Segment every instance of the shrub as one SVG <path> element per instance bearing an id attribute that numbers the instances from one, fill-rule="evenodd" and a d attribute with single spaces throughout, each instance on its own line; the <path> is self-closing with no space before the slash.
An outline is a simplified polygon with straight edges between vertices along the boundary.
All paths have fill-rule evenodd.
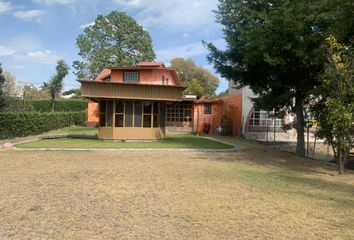
<path id="1" fill-rule="evenodd" d="M 86 111 L 81 111 L 79 112 L 58 112 L 50 113 L 28 112 L 4 112 L 0 113 L 0 139 L 26 136 L 31 135 L 36 135 L 45 132 L 69 126 L 74 125 L 79 125 L 83 124 L 86 120 Z"/>
<path id="2" fill-rule="evenodd" d="M 85 100 L 75 99 L 77 100 L 56 100 L 55 103 L 55 111 L 58 112 L 80 111 L 86 110 L 87 108 L 87 101 Z M 27 103 L 33 111 L 44 112 L 51 112 L 51 100 L 33 100 L 31 101 L 27 101 Z"/>

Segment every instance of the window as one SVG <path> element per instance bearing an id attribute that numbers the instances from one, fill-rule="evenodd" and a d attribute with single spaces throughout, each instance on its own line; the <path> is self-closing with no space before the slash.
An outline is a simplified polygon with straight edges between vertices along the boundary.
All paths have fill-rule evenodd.
<path id="1" fill-rule="evenodd" d="M 102 100 L 99 104 L 100 117 L 99 118 L 99 124 L 101 127 L 105 127 L 106 125 L 106 101 L 104 100 Z"/>
<path id="2" fill-rule="evenodd" d="M 142 125 L 142 102 L 135 102 L 134 113 L 134 127 L 141 127 Z"/>
<path id="3" fill-rule="evenodd" d="M 124 119 L 124 101 L 120 100 L 117 100 L 116 102 L 115 123 L 115 127 L 123 127 Z"/>
<path id="4" fill-rule="evenodd" d="M 164 104 L 157 102 L 146 101 L 118 100 L 114 101 L 106 100 L 102 100 L 99 104 L 100 116 L 99 125 L 102 127 L 142 127 L 147 128 L 164 126 L 165 122 L 165 116 L 160 116 L 161 110 L 165 115 L 165 109 L 160 110 Z M 114 109 L 114 102 L 115 104 L 115 112 Z M 114 121 L 113 120 L 113 116 L 115 116 Z"/>
<path id="5" fill-rule="evenodd" d="M 133 102 L 131 101 L 126 101 L 125 104 L 125 127 L 132 127 L 133 125 Z"/>
<path id="6" fill-rule="evenodd" d="M 158 122 L 159 108 L 159 104 L 158 102 L 154 102 L 153 105 L 153 127 L 158 127 L 159 123 Z"/>
<path id="7" fill-rule="evenodd" d="M 108 83 L 111 79 L 111 76 L 108 76 L 104 78 L 103 77 L 102 81 L 107 81 Z"/>
<path id="8" fill-rule="evenodd" d="M 139 72 L 135 71 L 124 71 L 123 74 L 123 82 L 129 82 L 133 83 L 135 82 L 139 82 Z"/>
<path id="9" fill-rule="evenodd" d="M 112 127 L 113 125 L 113 101 L 107 101 L 107 109 L 106 122 L 106 126 L 108 127 Z"/>
<path id="10" fill-rule="evenodd" d="M 166 84 L 167 86 L 169 83 L 169 79 L 167 78 L 165 78 Z"/>
<path id="11" fill-rule="evenodd" d="M 211 114 L 212 110 L 211 109 L 211 103 L 205 103 L 204 106 L 204 113 L 207 114 Z"/>
<path id="12" fill-rule="evenodd" d="M 161 108 L 162 104 L 160 104 L 160 113 L 163 114 L 162 111 L 166 111 L 166 117 L 167 117 L 166 121 L 168 124 L 168 126 L 191 126 L 192 122 L 192 104 L 190 103 L 184 103 L 180 102 L 182 103 L 178 103 L 171 105 L 170 105 L 165 109 Z M 165 121 L 160 121 L 163 122 Z"/>
<path id="13" fill-rule="evenodd" d="M 165 83 L 165 76 L 162 76 L 162 85 L 166 84 Z"/>
<path id="14" fill-rule="evenodd" d="M 257 110 L 253 112 L 249 120 L 249 125 L 252 126 L 258 126 L 281 127 L 283 124 L 283 119 L 279 118 L 274 116 L 274 111 L 269 111 Z"/>
<path id="15" fill-rule="evenodd" d="M 152 103 L 148 101 L 144 101 L 143 112 L 143 127 L 148 128 L 152 127 L 151 126 L 151 117 L 152 107 Z"/>
<path id="16" fill-rule="evenodd" d="M 100 113 L 100 117 L 99 124 L 101 127 L 112 127 L 113 121 L 113 101 L 110 101 L 102 100 L 99 104 Z"/>

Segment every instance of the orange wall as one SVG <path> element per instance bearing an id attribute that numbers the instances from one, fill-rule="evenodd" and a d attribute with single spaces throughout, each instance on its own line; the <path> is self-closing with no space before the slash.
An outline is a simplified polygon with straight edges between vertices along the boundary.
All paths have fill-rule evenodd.
<path id="1" fill-rule="evenodd" d="M 88 126 L 95 126 L 99 121 L 99 114 L 98 103 L 95 102 L 91 100 L 89 100 L 88 103 L 88 117 L 87 121 Z"/>
<path id="2" fill-rule="evenodd" d="M 139 70 L 140 78 L 140 83 L 147 84 L 152 84 L 161 85 L 162 83 L 162 75 L 163 75 L 169 79 L 169 84 L 167 85 L 176 85 L 176 81 L 170 71 L 165 69 L 153 69 L 155 70 L 149 69 L 141 69 Z M 117 69 L 112 69 L 111 76 L 111 81 L 114 82 L 122 82 L 123 80 L 123 70 Z"/>
<path id="3" fill-rule="evenodd" d="M 194 104 L 193 123 L 193 128 L 194 132 L 203 133 L 204 123 L 208 123 L 211 125 L 210 132 L 217 132 L 217 128 L 221 126 L 222 127 L 228 123 L 231 131 L 231 135 L 238 135 L 241 133 L 242 113 L 242 96 L 239 92 L 239 94 L 229 95 L 231 96 L 222 97 L 217 99 L 212 102 L 212 110 L 211 114 L 204 114 L 204 108 L 205 102 L 196 103 Z"/>

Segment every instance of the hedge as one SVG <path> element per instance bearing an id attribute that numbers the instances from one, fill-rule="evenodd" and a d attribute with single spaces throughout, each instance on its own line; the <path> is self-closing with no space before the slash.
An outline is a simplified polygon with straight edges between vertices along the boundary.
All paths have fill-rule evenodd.
<path id="1" fill-rule="evenodd" d="M 56 100 L 55 103 L 55 111 L 58 112 L 80 111 L 82 111 L 87 109 L 87 101 L 85 100 L 75 99 L 77 100 Z M 51 112 L 51 100 L 30 100 L 32 101 L 27 101 L 26 104 L 31 108 L 29 109 L 33 111 L 44 112 Z"/>
<path id="2" fill-rule="evenodd" d="M 78 112 L 56 112 L 50 113 L 28 112 L 0 112 L 0 139 L 2 139 L 32 135 L 36 135 L 45 132 L 69 126 L 74 125 L 79 125 L 83 124 L 86 120 L 86 111 L 82 111 Z"/>

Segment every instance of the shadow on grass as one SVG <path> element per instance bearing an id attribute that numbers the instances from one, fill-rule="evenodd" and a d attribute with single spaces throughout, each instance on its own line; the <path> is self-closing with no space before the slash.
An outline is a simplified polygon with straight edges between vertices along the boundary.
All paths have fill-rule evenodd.
<path id="1" fill-rule="evenodd" d="M 229 149 L 233 147 L 233 146 L 218 142 L 208 139 L 202 138 L 188 134 L 183 135 L 171 135 L 161 140 L 154 141 L 132 142 L 120 142 L 106 141 L 94 139 L 66 138 L 43 139 L 38 141 L 25 143 L 17 145 L 18 148 L 66 148 L 95 149 L 114 148 L 118 149 L 123 148 L 127 148 L 144 149 L 144 148 L 165 149 Z"/>

